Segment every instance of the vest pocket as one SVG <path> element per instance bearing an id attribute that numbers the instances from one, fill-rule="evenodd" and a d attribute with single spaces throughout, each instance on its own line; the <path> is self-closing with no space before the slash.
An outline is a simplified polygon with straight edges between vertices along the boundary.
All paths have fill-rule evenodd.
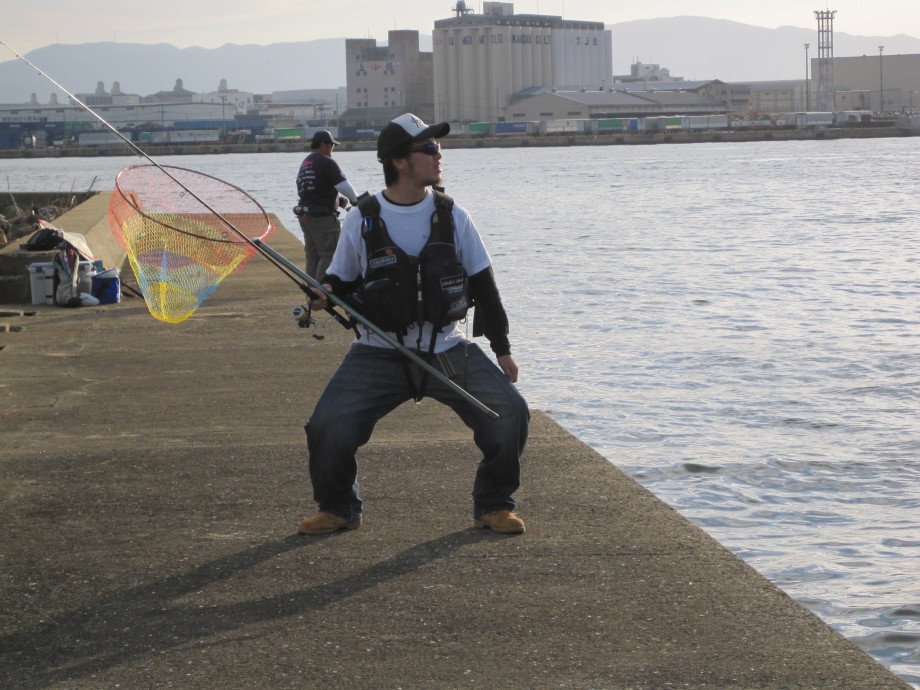
<path id="1" fill-rule="evenodd" d="M 439 328 L 464 317 L 469 309 L 468 288 L 468 281 L 466 273 L 461 268 L 459 273 L 446 276 L 432 275 L 426 276 L 425 307 L 426 319 Z"/>
<path id="2" fill-rule="evenodd" d="M 364 284 L 359 292 L 365 305 L 366 314 L 379 327 L 389 332 L 404 333 L 415 320 L 406 298 L 406 289 L 389 278 L 381 278 Z"/>

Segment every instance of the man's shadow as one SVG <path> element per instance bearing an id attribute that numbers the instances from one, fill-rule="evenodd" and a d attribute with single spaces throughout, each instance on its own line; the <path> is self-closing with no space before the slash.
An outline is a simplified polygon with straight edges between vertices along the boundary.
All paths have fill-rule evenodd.
<path id="1" fill-rule="evenodd" d="M 291 592 L 240 602 L 203 608 L 174 601 L 218 582 L 239 576 L 245 571 L 285 553 L 314 545 L 318 541 L 295 536 L 256 546 L 152 583 L 113 594 L 71 612 L 58 615 L 15 633 L 0 637 L 1 680 L 4 687 L 37 688 L 56 683 L 84 678 L 149 654 L 154 650 L 158 652 L 260 622 L 321 610 L 381 584 L 418 570 L 428 564 L 448 556 L 464 546 L 486 538 L 482 530 L 463 530 L 419 544 L 343 579 Z"/>

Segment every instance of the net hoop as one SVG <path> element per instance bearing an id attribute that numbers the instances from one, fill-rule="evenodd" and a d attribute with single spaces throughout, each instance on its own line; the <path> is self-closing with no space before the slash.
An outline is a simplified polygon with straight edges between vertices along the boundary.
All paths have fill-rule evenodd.
<path id="1" fill-rule="evenodd" d="M 178 179 L 180 183 L 184 183 L 183 176 L 187 175 L 192 177 L 210 180 L 213 184 L 222 186 L 233 190 L 239 194 L 241 198 L 248 200 L 259 212 L 264 219 L 265 227 L 264 234 L 255 236 L 245 235 L 254 239 L 263 239 L 271 234 L 274 228 L 267 214 L 258 202 L 246 192 L 237 186 L 205 173 L 175 166 L 144 164 L 139 164 L 122 169 L 116 177 L 115 186 L 115 193 L 121 195 L 125 203 L 132 207 L 136 213 L 180 233 L 196 236 L 209 241 L 226 241 L 233 242 L 246 241 L 237 236 L 231 240 L 199 235 L 179 227 L 173 227 L 156 218 L 150 218 L 147 211 L 137 203 L 137 198 L 132 194 L 123 192 L 122 185 L 126 185 L 132 173 L 136 173 L 142 168 L 146 173 L 151 169 L 167 176 L 164 170 Z M 187 190 L 177 182 L 175 186 L 185 194 L 189 194 L 194 201 L 203 208 L 211 205 L 208 199 L 195 199 L 193 194 L 194 190 Z M 228 227 L 228 235 L 233 232 Z M 215 209 L 219 214 L 221 209 Z"/>

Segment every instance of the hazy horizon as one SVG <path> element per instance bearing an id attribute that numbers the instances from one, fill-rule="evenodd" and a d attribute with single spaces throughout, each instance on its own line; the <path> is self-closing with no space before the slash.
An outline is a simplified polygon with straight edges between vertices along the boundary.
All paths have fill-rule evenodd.
<path id="1" fill-rule="evenodd" d="M 101 0 L 87 0 L 78 4 L 56 0 L 47 0 L 38 7 L 24 3 L 14 3 L 5 10 L 1 41 L 23 54 L 48 45 L 104 42 L 153 44 L 166 43 L 179 48 L 193 47 L 214 48 L 227 44 L 258 45 L 316 40 L 324 38 L 369 37 L 384 43 L 390 29 L 411 29 L 430 34 L 435 20 L 452 17 L 456 0 L 434 3 L 427 0 L 408 0 L 395 6 L 346 0 L 331 7 L 317 3 L 287 0 L 256 4 L 231 0 L 192 3 L 161 0 L 154 11 L 133 22 Z M 567 19 L 604 22 L 609 25 L 637 20 L 689 16 L 722 19 L 764 28 L 794 27 L 818 31 L 814 10 L 835 9 L 834 31 L 855 35 L 885 37 L 904 35 L 920 37 L 920 4 L 913 0 L 882 0 L 876 3 L 848 0 L 805 9 L 797 0 L 776 0 L 771 3 L 739 3 L 735 0 L 706 0 L 696 3 L 689 14 L 685 2 L 662 0 L 656 4 L 655 17 L 636 3 L 616 7 L 604 0 L 519 0 L 513 3 L 515 12 L 561 16 Z M 482 11 L 482 2 L 470 2 L 466 5 L 478 13 Z M 11 52 L 0 60 L 15 59 Z"/>
<path id="2" fill-rule="evenodd" d="M 269 44 L 227 45 L 217 48 L 180 48 L 167 43 L 121 43 L 104 41 L 75 44 L 53 44 L 27 53 L 37 66 L 74 93 L 91 93 L 100 81 L 107 89 L 117 81 L 124 93 L 147 95 L 172 88 L 179 77 L 190 91 L 207 92 L 215 89 L 224 78 L 228 88 L 259 93 L 304 89 L 340 88 L 347 83 L 344 37 Z M 613 75 L 628 74 L 635 61 L 667 68 L 672 76 L 690 80 L 757 81 L 803 79 L 808 43 L 812 60 L 818 58 L 817 28 L 783 27 L 772 29 L 726 20 L 685 16 L 610 24 L 613 35 Z M 40 104 L 47 103 L 55 87 L 14 57 L 9 61 L 0 62 L 0 103 L 28 103 L 32 94 Z M 834 43 L 836 57 L 877 55 L 879 45 L 885 45 L 885 56 L 920 54 L 920 39 L 904 35 L 881 38 L 849 34 L 835 28 Z M 431 51 L 432 36 L 422 32 L 420 49 Z M 383 46 L 388 37 L 375 39 Z"/>

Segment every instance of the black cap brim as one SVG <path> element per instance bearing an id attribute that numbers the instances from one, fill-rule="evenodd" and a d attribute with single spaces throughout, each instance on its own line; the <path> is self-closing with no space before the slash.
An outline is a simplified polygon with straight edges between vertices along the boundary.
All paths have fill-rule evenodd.
<path id="1" fill-rule="evenodd" d="M 413 138 L 413 141 L 418 141 L 433 138 L 437 139 L 448 135 L 450 131 L 450 126 L 448 122 L 443 122 L 438 124 L 432 125 Z"/>

